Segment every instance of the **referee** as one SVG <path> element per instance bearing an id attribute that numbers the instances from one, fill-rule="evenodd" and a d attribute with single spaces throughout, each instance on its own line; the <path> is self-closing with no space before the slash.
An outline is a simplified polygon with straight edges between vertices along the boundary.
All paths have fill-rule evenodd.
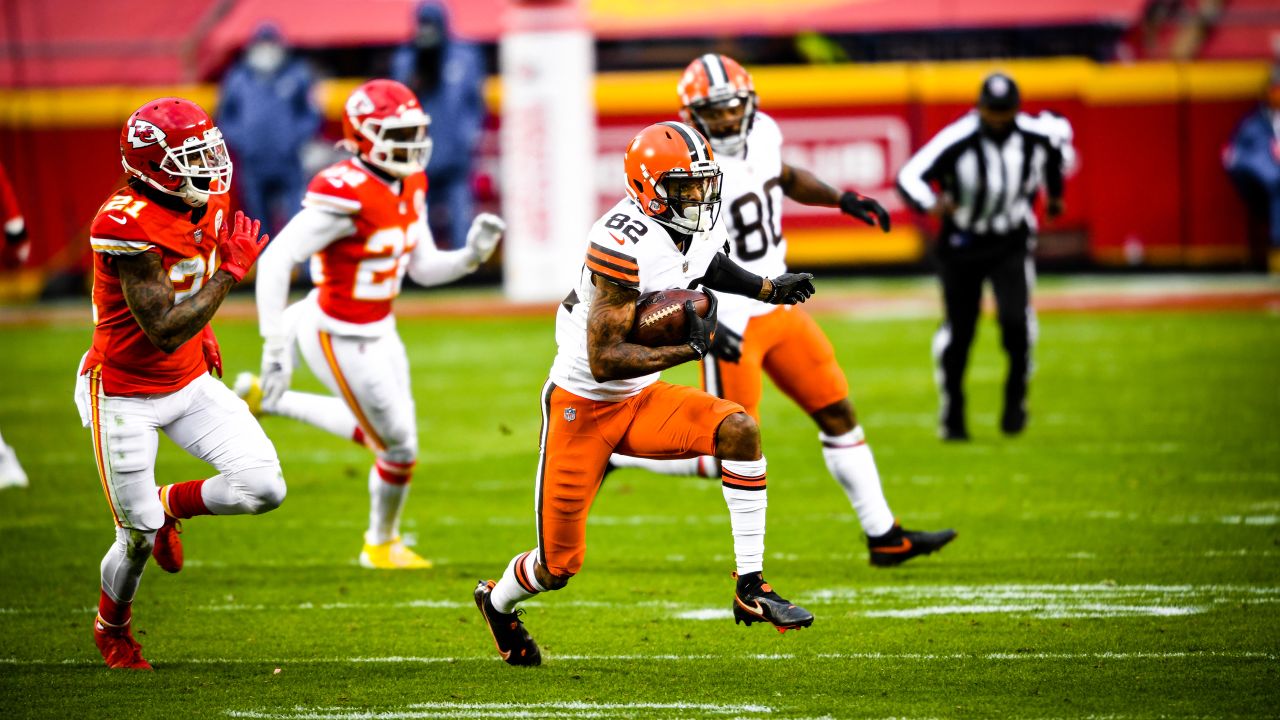
<path id="1" fill-rule="evenodd" d="M 1074 160 L 1071 125 L 1062 117 L 1046 112 L 1033 116 L 1020 112 L 1020 92 L 1015 82 L 1006 74 L 994 73 L 984 79 L 976 107 L 947 126 L 918 151 L 900 170 L 896 186 L 910 207 L 940 218 L 941 228 L 936 250 L 946 316 L 932 340 L 941 400 L 939 433 L 945 440 L 968 440 L 963 379 L 980 311 L 984 282 L 990 278 L 995 296 L 1004 349 L 1009 359 L 1000 429 L 1009 436 L 1021 433 L 1027 422 L 1026 400 L 1036 322 L 1029 295 L 1034 282 L 1035 203 L 1042 185 L 1048 192 L 1047 213 L 1050 219 L 1062 214 L 1063 168 Z"/>

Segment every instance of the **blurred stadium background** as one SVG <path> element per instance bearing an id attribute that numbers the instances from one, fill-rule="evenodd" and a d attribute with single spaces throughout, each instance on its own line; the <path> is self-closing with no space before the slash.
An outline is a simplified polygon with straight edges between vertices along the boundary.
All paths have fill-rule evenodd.
<path id="1" fill-rule="evenodd" d="M 973 103 L 983 73 L 1005 68 L 1021 83 L 1029 112 L 1052 107 L 1073 121 L 1081 163 L 1067 184 L 1065 216 L 1044 227 L 1039 251 L 1042 268 L 1243 269 L 1265 266 L 1266 222 L 1251 218 L 1222 168 L 1221 153 L 1238 121 L 1262 98 L 1270 56 L 1280 44 L 1280 7 L 1268 0 L 1047 0 L 1028 4 L 989 0 L 812 0 L 703 3 L 691 8 L 673 0 L 598 0 L 581 4 L 582 27 L 594 36 L 596 157 L 573 160 L 594 184 L 602 207 L 616 195 L 621 146 L 636 127 L 674 115 L 677 72 L 692 56 L 710 49 L 738 58 L 754 72 L 763 107 L 781 121 L 790 159 L 836 184 L 880 198 L 893 211 L 895 230 L 885 237 L 853 226 L 837 214 L 788 202 L 786 232 L 796 265 L 919 271 L 925 269 L 927 228 L 911 217 L 893 189 L 893 177 L 912 151 Z M 115 141 L 123 118 L 148 98 L 171 93 L 192 97 L 212 111 L 218 104 L 217 83 L 261 21 L 274 20 L 320 76 L 315 98 L 325 115 L 324 140 L 338 137 L 341 102 L 359 80 L 388 73 L 392 49 L 411 38 L 416 0 L 191 0 L 155 13 L 153 3 L 131 0 L 86 4 L 70 0 L 13 0 L 0 24 L 0 159 L 9 170 L 33 240 L 33 260 L 25 271 L 0 277 L 3 296 L 12 300 L 81 292 L 89 255 L 86 226 L 102 196 L 121 179 Z M 484 91 L 488 110 L 474 184 L 482 208 L 499 209 L 504 191 L 499 137 L 504 91 L 498 51 L 513 11 L 504 0 L 449 2 L 455 33 L 480 44 L 492 73 Z M 536 14 L 557 3 L 531 2 Z"/>

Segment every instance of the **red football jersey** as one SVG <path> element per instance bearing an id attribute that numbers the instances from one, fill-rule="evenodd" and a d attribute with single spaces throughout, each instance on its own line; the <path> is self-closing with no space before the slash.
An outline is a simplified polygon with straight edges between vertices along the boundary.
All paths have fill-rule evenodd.
<path id="1" fill-rule="evenodd" d="M 336 319 L 353 323 L 371 323 L 390 315 L 393 300 L 399 293 L 411 254 L 416 246 L 426 239 L 425 223 L 427 179 L 423 172 L 400 180 L 398 190 L 353 158 L 337 163 L 320 172 L 309 185 L 302 205 L 349 216 L 355 225 L 355 232 L 335 241 L 313 256 L 311 269 L 314 282 L 319 289 L 319 304 L 326 314 Z"/>
<path id="2" fill-rule="evenodd" d="M 228 195 L 211 195 L 204 215 L 193 225 L 190 212 L 163 207 L 128 185 L 116 191 L 100 208 L 90 228 L 90 241 L 94 252 L 93 315 L 95 325 L 92 344 L 80 373 L 100 366 L 104 393 L 111 395 L 133 395 L 166 393 L 179 390 L 207 370 L 198 333 L 172 353 L 163 352 L 151 342 L 132 315 L 124 297 L 116 267 L 116 256 L 158 252 L 175 290 L 175 302 L 180 302 L 199 290 L 218 268 L 217 231 L 227 221 Z"/>

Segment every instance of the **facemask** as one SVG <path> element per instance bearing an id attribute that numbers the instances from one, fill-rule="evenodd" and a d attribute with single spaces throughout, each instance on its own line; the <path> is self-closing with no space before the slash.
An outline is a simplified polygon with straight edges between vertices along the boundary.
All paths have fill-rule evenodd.
<path id="1" fill-rule="evenodd" d="M 434 48 L 442 44 L 443 34 L 438 26 L 431 24 L 425 24 L 419 26 L 414 42 L 415 46 L 420 49 L 429 49 Z"/>
<path id="2" fill-rule="evenodd" d="M 281 44 L 273 42 L 260 42 L 253 45 L 246 54 L 246 62 L 253 69 L 261 73 L 272 73 L 281 67 L 285 59 L 285 49 Z"/>

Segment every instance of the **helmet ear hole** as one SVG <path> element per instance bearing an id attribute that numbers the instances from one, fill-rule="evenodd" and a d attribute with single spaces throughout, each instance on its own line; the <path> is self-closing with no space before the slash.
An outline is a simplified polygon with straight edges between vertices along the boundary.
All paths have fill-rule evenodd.
<path id="1" fill-rule="evenodd" d="M 636 189 L 638 193 L 643 193 L 644 189 L 643 184 L 639 181 L 633 178 L 632 182 Z"/>

